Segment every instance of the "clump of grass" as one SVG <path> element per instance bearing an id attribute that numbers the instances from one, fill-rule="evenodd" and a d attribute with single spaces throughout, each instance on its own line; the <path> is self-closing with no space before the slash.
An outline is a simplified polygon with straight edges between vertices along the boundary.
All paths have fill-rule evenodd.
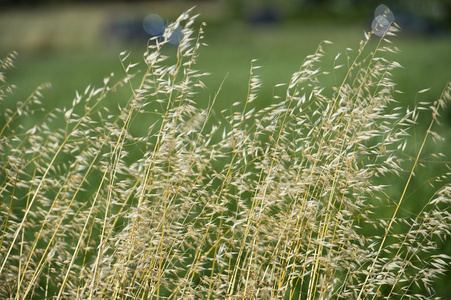
<path id="1" fill-rule="evenodd" d="M 40 108 L 41 87 L 13 110 L 4 110 L 1 133 L 1 192 L 0 296 L 9 299 L 41 298 L 74 299 L 347 299 L 403 298 L 430 299 L 435 295 L 432 282 L 447 270 L 449 256 L 441 253 L 438 246 L 450 233 L 451 186 L 445 181 L 446 174 L 429 181 L 438 187 L 429 199 L 414 200 L 422 203 L 418 211 L 405 210 L 406 194 L 421 163 L 424 147 L 433 138 L 441 140 L 433 131 L 438 122 L 439 113 L 450 99 L 451 84 L 447 86 L 439 100 L 405 111 L 394 107 L 397 92 L 390 73 L 399 64 L 384 57 L 384 53 L 398 51 L 387 43 L 389 32 L 372 44 L 373 35 L 369 33 L 354 54 L 347 48 L 345 58 L 337 55 L 330 73 L 338 82 L 334 87 L 322 86 L 322 81 L 328 74 L 317 67 L 324 54 L 324 43 L 306 59 L 288 83 L 277 87 L 281 92 L 270 106 L 260 111 L 253 109 L 260 85 L 255 60 L 251 65 L 248 95 L 229 115 L 214 112 L 214 100 L 208 108 L 196 107 L 196 91 L 203 86 L 201 73 L 194 69 L 198 51 L 202 43 L 202 26 L 196 35 L 192 28 L 195 20 L 188 12 L 167 28 L 163 39 L 150 40 L 144 56 L 145 69 L 140 73 L 137 65 L 127 61 L 127 53 L 120 54 L 126 76 L 118 80 L 113 75 L 105 78 L 103 87 L 87 87 L 83 93 L 77 93 L 71 107 L 42 113 Z M 408 149 L 409 133 L 422 110 L 431 111 L 432 120 L 415 156 L 404 155 Z M 178 46 L 175 63 L 170 64 L 164 50 L 167 39 L 178 26 L 183 26 L 183 38 Z M 104 102 L 114 100 L 115 90 L 128 87 L 131 96 L 126 105 L 115 109 Z M 42 121 L 27 128 L 20 124 L 32 113 L 41 113 Z M 10 88 L 2 72 L 1 102 L 11 98 Z M 404 189 L 391 193 L 394 182 L 383 182 L 396 177 Z M 2 70 L 12 65 L 13 53 L 0 63 Z"/>

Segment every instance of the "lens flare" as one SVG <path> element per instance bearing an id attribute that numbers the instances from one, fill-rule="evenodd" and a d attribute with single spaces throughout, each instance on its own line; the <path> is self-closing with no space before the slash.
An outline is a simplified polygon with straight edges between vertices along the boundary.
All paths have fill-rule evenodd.
<path id="1" fill-rule="evenodd" d="M 372 30 L 374 34 L 381 37 L 385 35 L 389 30 L 391 25 L 394 21 L 395 19 L 394 15 L 390 9 L 385 5 L 381 4 L 376 8 L 375 13 L 375 18 L 373 19 L 372 26 Z"/>

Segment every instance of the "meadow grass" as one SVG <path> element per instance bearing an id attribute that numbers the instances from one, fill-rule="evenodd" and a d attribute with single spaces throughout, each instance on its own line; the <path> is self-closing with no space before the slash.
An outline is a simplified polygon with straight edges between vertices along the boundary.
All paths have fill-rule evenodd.
<path id="1" fill-rule="evenodd" d="M 395 105 L 399 92 L 391 74 L 401 66 L 392 58 L 397 51 L 386 36 L 379 38 L 368 33 L 355 50 L 343 49 L 341 55 L 325 55 L 326 40 L 302 62 L 285 83 L 271 88 L 271 102 L 262 108 L 258 101 L 262 86 L 258 61 L 250 61 L 250 76 L 243 84 L 247 90 L 244 98 L 220 110 L 216 108 L 221 95 L 221 87 L 204 108 L 197 103 L 206 75 L 195 68 L 203 38 L 203 24 L 197 32 L 193 30 L 195 17 L 185 12 L 165 33 L 166 39 L 179 24 L 184 27 L 184 36 L 172 59 L 166 56 L 166 40 L 150 40 L 144 56 L 145 68 L 140 68 L 125 51 L 119 56 L 126 77 L 107 76 L 100 85 L 88 87 L 76 95 L 71 105 L 63 109 L 43 110 L 41 86 L 29 97 L 4 110 L 1 122 L 1 189 L 0 296 L 9 299 L 43 298 L 72 299 L 358 299 L 402 298 L 429 299 L 436 297 L 434 282 L 448 270 L 449 258 L 440 248 L 450 233 L 450 192 L 447 158 L 433 149 L 444 140 L 436 132 L 440 115 L 450 98 L 451 84 L 447 84 L 438 100 L 426 102 L 423 97 L 426 91 L 413 91 L 419 101 L 415 107 L 403 108 Z M 433 166 L 445 168 L 426 180 L 431 189 L 427 198 L 415 199 L 410 193 L 425 184 L 417 174 Z M 1 73 L 1 105 L 14 98 L 13 87 L 8 84 L 5 73 Z M 1 61 L 1 69 L 6 72 L 13 66 L 14 52 Z M 426 121 L 426 131 L 418 134 L 416 123 Z M 117 97 L 128 93 L 127 101 L 117 101 Z M 39 115 L 35 124 L 25 121 Z"/>

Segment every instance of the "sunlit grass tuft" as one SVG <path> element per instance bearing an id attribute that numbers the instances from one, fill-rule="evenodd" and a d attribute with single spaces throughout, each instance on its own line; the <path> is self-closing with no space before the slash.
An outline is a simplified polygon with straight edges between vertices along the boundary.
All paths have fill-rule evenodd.
<path id="1" fill-rule="evenodd" d="M 348 49 L 336 57 L 329 71 L 317 67 L 325 54 L 326 41 L 306 59 L 288 83 L 277 85 L 274 103 L 260 111 L 255 108 L 261 85 L 256 61 L 251 62 L 247 98 L 221 113 L 214 111 L 215 96 L 207 108 L 197 107 L 196 96 L 205 75 L 195 69 L 198 51 L 202 44 L 203 24 L 197 33 L 192 29 L 195 19 L 187 12 L 168 28 L 163 39 L 150 40 L 144 56 L 145 69 L 128 61 L 128 52 L 120 53 L 126 77 L 118 79 L 113 75 L 106 77 L 102 87 L 88 87 L 76 96 L 69 108 L 42 112 L 40 108 L 41 87 L 14 110 L 4 110 L 1 123 L 1 192 L 0 296 L 9 299 L 39 298 L 74 299 L 356 299 L 402 298 L 429 299 L 434 296 L 433 282 L 447 270 L 450 257 L 440 252 L 438 245 L 450 235 L 450 185 L 446 182 L 448 173 L 427 182 L 438 187 L 429 199 L 418 199 L 419 210 L 406 209 L 407 193 L 415 173 L 420 172 L 425 145 L 443 140 L 434 132 L 440 114 L 450 97 L 451 85 L 446 86 L 440 99 L 430 103 L 422 102 L 414 109 L 395 108 L 397 91 L 391 73 L 400 64 L 385 58 L 385 52 L 398 52 L 386 39 L 390 32 L 380 38 L 368 33 L 355 52 Z M 416 124 L 420 113 L 431 113 L 432 120 L 414 156 L 405 155 L 409 148 L 409 133 Z M 178 26 L 183 26 L 183 38 L 178 47 L 175 64 L 171 64 L 162 51 L 167 39 Z M 129 89 L 130 97 L 126 106 L 115 109 L 106 103 L 118 89 Z M 0 98 L 3 103 L 14 98 L 2 72 Z M 42 121 L 29 127 L 21 125 L 28 115 L 42 113 Z M 403 181 L 404 190 L 398 194 L 391 189 L 393 177 Z M 14 52 L 0 63 L 2 71 L 13 65 Z M 440 154 L 431 154 L 437 162 L 447 160 Z M 331 77 L 337 85 L 323 86 Z"/>

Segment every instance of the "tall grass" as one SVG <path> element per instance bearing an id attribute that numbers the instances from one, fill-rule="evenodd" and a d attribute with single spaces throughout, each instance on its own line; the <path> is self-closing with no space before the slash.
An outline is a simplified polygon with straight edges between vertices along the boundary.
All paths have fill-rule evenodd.
<path id="1" fill-rule="evenodd" d="M 271 106 L 259 111 L 254 108 L 260 85 L 256 61 L 251 63 L 247 97 L 221 113 L 214 110 L 215 95 L 207 108 L 196 107 L 196 91 L 203 87 L 202 74 L 194 68 L 202 40 L 203 24 L 197 33 L 192 29 L 195 18 L 188 11 L 167 29 L 163 38 L 149 41 L 144 57 L 145 68 L 127 61 L 128 53 L 121 53 L 125 78 L 106 77 L 102 87 L 87 87 L 83 93 L 77 93 L 70 108 L 41 111 L 41 86 L 28 99 L 17 103 L 14 110 L 4 109 L 1 126 L 1 188 L 0 297 L 10 299 L 344 299 L 430 299 L 435 296 L 433 282 L 447 270 L 450 257 L 440 252 L 440 246 L 450 233 L 451 188 L 444 173 L 428 181 L 436 189 L 429 199 L 414 199 L 405 197 L 423 161 L 425 145 L 443 140 L 434 132 L 440 112 L 450 98 L 451 84 L 447 86 L 440 99 L 409 110 L 395 107 L 397 91 L 390 72 L 400 65 L 384 57 L 387 52 L 397 52 L 387 39 L 388 33 L 380 38 L 369 33 L 356 50 L 337 55 L 329 71 L 317 67 L 325 53 L 322 43 L 313 55 L 308 56 L 289 82 L 274 87 L 279 92 Z M 409 155 L 409 132 L 416 125 L 420 112 L 432 114 L 432 120 L 414 156 Z M 164 51 L 167 39 L 177 26 L 183 26 L 183 38 L 178 47 L 175 63 L 170 63 Z M 14 101 L 13 89 L 1 72 L 1 102 Z M 116 91 L 121 88 L 130 90 L 130 98 L 124 107 L 112 105 Z M 13 53 L 0 62 L 3 71 L 13 66 Z M 30 114 L 38 114 L 42 121 L 27 127 L 25 122 Z M 419 211 L 406 210 L 406 201 L 419 202 Z M 336 86 L 322 86 L 322 79 L 334 77 Z M 394 180 L 402 181 L 403 191 L 393 190 Z M 439 154 L 433 154 L 437 162 L 445 159 Z"/>

